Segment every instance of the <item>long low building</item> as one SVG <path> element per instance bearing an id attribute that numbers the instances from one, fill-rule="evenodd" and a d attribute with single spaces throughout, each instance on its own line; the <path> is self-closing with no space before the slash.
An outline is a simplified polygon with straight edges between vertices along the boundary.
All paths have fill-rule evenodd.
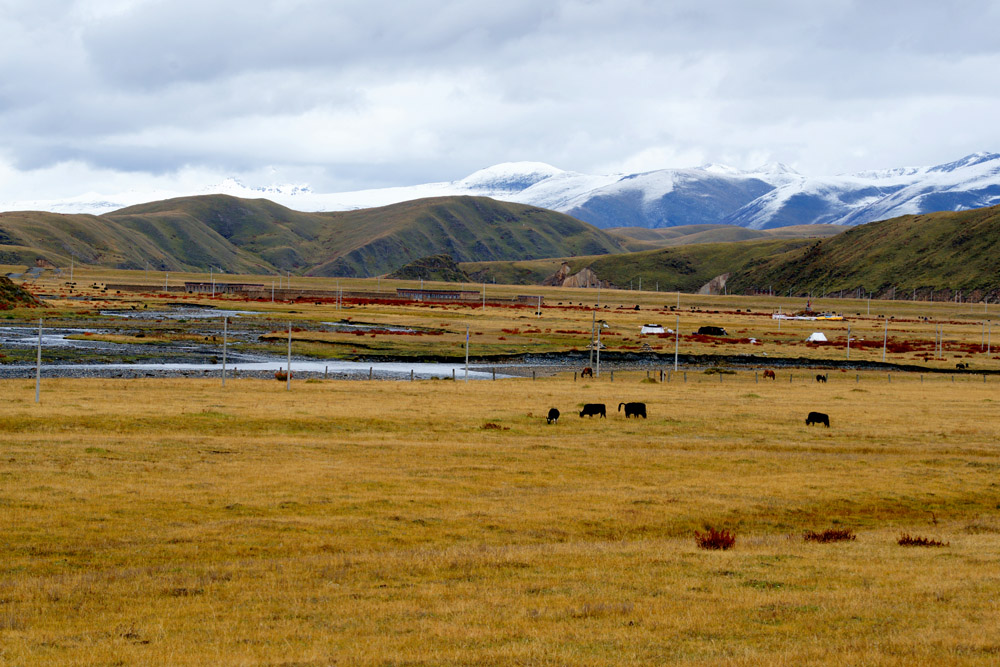
<path id="1" fill-rule="evenodd" d="M 185 291 L 189 293 L 206 293 L 210 294 L 233 293 L 263 292 L 266 287 L 262 284 L 238 283 L 220 282 L 184 282 Z"/>
<path id="2" fill-rule="evenodd" d="M 300 299 L 370 301 L 421 302 L 448 302 L 483 303 L 483 293 L 476 290 L 453 290 L 439 289 L 397 288 L 394 292 L 384 291 L 331 290 L 278 288 L 255 283 L 211 282 L 188 282 L 178 285 L 106 284 L 104 289 L 117 292 L 126 291 L 152 293 L 178 293 L 217 295 L 238 295 L 246 298 L 282 301 L 292 301 Z M 499 305 L 519 304 L 528 305 L 544 305 L 544 298 L 539 295 L 518 295 L 510 298 L 486 297 L 485 303 Z"/>

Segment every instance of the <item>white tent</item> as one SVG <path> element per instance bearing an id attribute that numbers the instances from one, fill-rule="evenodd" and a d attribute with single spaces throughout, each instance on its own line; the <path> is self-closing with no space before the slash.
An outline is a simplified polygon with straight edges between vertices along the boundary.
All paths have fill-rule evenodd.
<path id="1" fill-rule="evenodd" d="M 644 324 L 641 329 L 640 335 L 647 334 L 661 334 L 666 333 L 662 325 L 656 324 Z"/>
<path id="2" fill-rule="evenodd" d="M 821 332 L 813 332 L 806 340 L 806 342 L 827 342 L 827 337 Z"/>

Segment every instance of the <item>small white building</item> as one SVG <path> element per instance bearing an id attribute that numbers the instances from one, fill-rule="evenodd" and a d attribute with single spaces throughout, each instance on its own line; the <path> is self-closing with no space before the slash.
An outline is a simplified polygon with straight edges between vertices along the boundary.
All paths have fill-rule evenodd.
<path id="1" fill-rule="evenodd" d="M 663 326 L 658 324 L 644 324 L 641 329 L 640 335 L 655 334 L 662 334 L 666 333 L 666 332 Z"/>

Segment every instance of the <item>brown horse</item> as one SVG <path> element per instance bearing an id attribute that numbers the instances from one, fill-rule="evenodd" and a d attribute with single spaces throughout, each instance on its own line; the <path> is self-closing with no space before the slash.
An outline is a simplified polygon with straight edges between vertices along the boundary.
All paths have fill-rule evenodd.
<path id="1" fill-rule="evenodd" d="M 764 379 L 768 379 L 769 378 L 773 380 L 776 380 L 776 375 L 774 371 L 770 369 L 767 369 L 763 371 L 763 375 Z"/>
<path id="2" fill-rule="evenodd" d="M 594 377 L 593 369 L 590 367 L 586 367 L 582 370 L 581 375 L 581 379 L 585 377 L 589 377 L 592 378 Z"/>

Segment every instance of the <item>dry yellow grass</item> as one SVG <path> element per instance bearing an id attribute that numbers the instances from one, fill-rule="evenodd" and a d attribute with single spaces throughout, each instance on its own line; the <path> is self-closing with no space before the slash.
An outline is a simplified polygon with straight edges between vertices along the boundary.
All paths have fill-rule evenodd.
<path id="1" fill-rule="evenodd" d="M 747 664 L 989 664 L 998 661 L 1000 525 L 997 488 L 999 423 L 991 417 L 1000 381 L 874 375 L 832 374 L 830 381 L 754 382 L 752 372 L 722 377 L 692 373 L 663 384 L 644 382 L 645 373 L 620 373 L 582 384 L 566 374 L 545 380 L 370 382 L 278 382 L 185 380 L 52 380 L 43 383 L 42 404 L 35 405 L 33 382 L 0 381 L 0 508 L 4 517 L 0 554 L 0 662 L 7 664 L 649 664 L 679 662 Z M 708 524 L 737 533 L 734 551 L 697 550 L 692 534 Z M 855 543 L 805 543 L 801 533 L 833 526 L 856 530 Z M 948 541 L 943 548 L 902 548 L 894 542 L 902 531 Z M 614 408 L 628 400 L 646 401 L 650 419 L 626 421 Z M 578 418 L 574 412 L 583 401 L 608 403 L 609 419 Z M 830 413 L 832 428 L 804 426 L 809 409 Z M 564 413 L 557 426 L 546 426 L 543 414 L 553 405 Z"/>

